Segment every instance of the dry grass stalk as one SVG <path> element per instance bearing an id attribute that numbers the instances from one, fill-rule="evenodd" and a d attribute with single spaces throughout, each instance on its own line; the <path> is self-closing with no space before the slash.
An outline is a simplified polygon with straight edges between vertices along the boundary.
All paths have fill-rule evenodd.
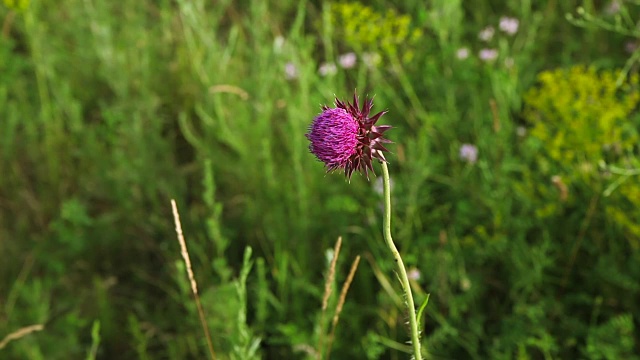
<path id="1" fill-rule="evenodd" d="M 335 334 L 336 329 L 343 306 L 346 300 L 346 296 L 354 277 L 358 267 L 360 259 L 360 256 L 358 255 L 352 264 L 350 271 L 344 284 L 343 285 L 336 309 L 332 322 L 332 327 L 329 339 L 326 356 L 328 360 L 331 349 Z"/>
<path id="2" fill-rule="evenodd" d="M 328 301 L 332 292 L 332 286 L 335 276 L 335 270 L 341 247 L 342 237 L 339 237 L 336 242 L 334 248 L 333 257 L 330 264 L 329 269 L 325 283 L 325 288 L 322 303 L 322 312 L 320 324 L 320 332 L 318 338 L 317 354 L 316 358 L 320 359 L 322 355 L 322 346 L 324 335 L 324 326 L 326 311 L 328 305 Z"/>
<path id="3" fill-rule="evenodd" d="M 178 241 L 179 241 L 181 249 L 181 253 L 185 263 L 188 277 L 191 285 L 191 289 L 195 300 L 200 319 L 205 335 L 210 355 L 212 359 L 216 358 L 211 338 L 205 316 L 198 293 L 196 281 L 193 273 L 189 255 L 186 245 L 182 230 L 178 211 L 176 203 L 172 198 L 171 202 Z"/>
<path id="4" fill-rule="evenodd" d="M 10 342 L 16 340 L 32 333 L 36 331 L 40 331 L 44 329 L 44 326 L 41 324 L 36 324 L 21 328 L 7 335 L 0 343 L 0 349 L 3 349 Z"/>
<path id="5" fill-rule="evenodd" d="M 215 85 L 210 87 L 209 90 L 210 93 L 231 93 L 237 95 L 243 100 L 248 100 L 249 96 L 248 92 L 241 88 L 233 85 L 226 84 L 223 84 L 219 85 Z"/>
<path id="6" fill-rule="evenodd" d="M 327 278 L 325 282 L 325 290 L 323 296 L 322 307 L 323 312 L 325 311 L 328 305 L 328 300 L 331 294 L 332 290 L 332 284 L 334 280 L 335 276 L 335 269 L 341 246 L 342 239 L 343 238 L 339 237 L 334 247 L 333 257 L 331 261 Z"/>
<path id="7" fill-rule="evenodd" d="M 8 39 L 10 34 L 10 31 L 12 27 L 15 18 L 16 12 L 14 11 L 9 11 L 9 12 L 6 16 L 3 22 L 2 29 L 2 34 L 4 39 Z"/>

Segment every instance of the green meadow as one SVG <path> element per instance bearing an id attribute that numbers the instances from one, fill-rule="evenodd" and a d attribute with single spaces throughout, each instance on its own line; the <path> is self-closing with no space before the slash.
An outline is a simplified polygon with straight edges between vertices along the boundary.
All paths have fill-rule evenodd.
<path id="1" fill-rule="evenodd" d="M 392 233 L 410 276 L 416 307 L 429 299 L 420 322 L 422 351 L 424 359 L 640 359 L 640 19 L 640 2 L 629 0 L 486 0 L 374 1 L 148 0 L 2 0 L 0 8 L 0 359 L 409 359 L 411 355 L 406 308 L 394 261 L 383 240 L 383 202 L 380 165 L 374 161 L 375 176 L 354 175 L 349 182 L 341 171 L 329 172 L 310 152 L 306 132 L 323 105 L 333 106 L 334 99 L 351 100 L 356 89 L 361 98 L 374 96 L 373 113 L 388 110 L 378 123 L 393 126 L 384 136 L 393 141 L 386 156 L 391 173 Z M 180 244 L 171 199 L 176 201 L 184 243 Z"/>

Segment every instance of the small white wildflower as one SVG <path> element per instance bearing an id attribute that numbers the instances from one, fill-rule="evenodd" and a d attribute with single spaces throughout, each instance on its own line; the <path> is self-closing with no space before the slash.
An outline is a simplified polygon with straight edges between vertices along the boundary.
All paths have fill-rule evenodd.
<path id="1" fill-rule="evenodd" d="M 614 15 L 620 12 L 621 8 L 621 4 L 620 0 L 612 0 L 608 6 L 606 10 L 606 13 L 610 15 Z"/>
<path id="2" fill-rule="evenodd" d="M 469 54 L 469 49 L 465 47 L 458 49 L 456 53 L 456 57 L 461 60 L 468 58 Z"/>
<path id="3" fill-rule="evenodd" d="M 342 68 L 347 69 L 353 68 L 356 64 L 357 58 L 356 54 L 352 52 L 341 55 L 339 58 L 339 63 Z"/>
<path id="4" fill-rule="evenodd" d="M 518 32 L 519 23 L 518 19 L 509 17 L 502 17 L 500 20 L 499 26 L 500 30 L 501 30 L 509 35 L 513 35 Z"/>
<path id="5" fill-rule="evenodd" d="M 416 268 L 411 268 L 408 273 L 407 275 L 410 280 L 418 281 L 421 277 L 421 275 L 420 271 Z"/>
<path id="6" fill-rule="evenodd" d="M 288 62 L 285 66 L 285 76 L 287 80 L 292 80 L 297 78 L 298 76 L 298 70 L 295 64 L 291 62 Z"/>
<path id="7" fill-rule="evenodd" d="M 478 38 L 481 40 L 486 42 L 490 41 L 493 37 L 495 33 L 495 29 L 491 26 L 488 26 L 482 30 L 478 35 Z"/>
<path id="8" fill-rule="evenodd" d="M 318 71 L 321 76 L 328 76 L 333 75 L 337 73 L 337 68 L 335 64 L 333 63 L 322 63 Z"/>
<path id="9" fill-rule="evenodd" d="M 479 54 L 480 59 L 487 62 L 496 60 L 498 56 L 498 51 L 495 49 L 491 49 L 485 48 L 480 51 Z"/>
<path id="10" fill-rule="evenodd" d="M 463 144 L 460 149 L 459 151 L 459 155 L 462 160 L 467 162 L 471 164 L 473 164 L 477 161 L 478 155 L 478 149 L 475 145 L 469 144 Z"/>

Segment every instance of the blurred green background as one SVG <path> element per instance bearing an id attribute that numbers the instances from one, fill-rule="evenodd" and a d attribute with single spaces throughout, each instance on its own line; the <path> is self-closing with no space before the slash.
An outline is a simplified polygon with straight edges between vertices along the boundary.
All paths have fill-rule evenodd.
<path id="1" fill-rule="evenodd" d="M 389 110 L 379 123 L 392 125 L 389 161 L 393 185 L 393 234 L 412 276 L 417 303 L 431 293 L 422 332 L 425 357 L 434 359 L 640 359 L 640 127 L 637 61 L 639 57 L 638 1 L 516 0 L 494 1 L 431 0 L 351 2 L 231 0 L 116 1 L 96 0 L 5 0 L 0 7 L 0 339 L 1 359 L 206 359 L 209 355 L 175 234 L 170 199 L 176 199 L 215 352 L 219 359 L 305 359 L 328 353 L 326 338 L 340 288 L 356 255 L 363 256 L 341 313 L 330 355 L 334 359 L 409 359 L 404 310 L 392 261 L 382 239 L 380 179 L 356 175 L 349 184 L 341 174 L 325 174 L 322 164 L 309 154 L 305 131 L 323 104 L 358 93 L 375 97 L 374 111 Z M 334 292 L 324 316 L 321 307 L 332 247 L 339 235 L 344 239 L 335 273 Z"/>

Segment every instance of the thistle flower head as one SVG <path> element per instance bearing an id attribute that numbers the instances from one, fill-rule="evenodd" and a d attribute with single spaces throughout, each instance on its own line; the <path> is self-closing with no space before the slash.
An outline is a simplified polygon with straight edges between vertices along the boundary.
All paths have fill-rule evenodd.
<path id="1" fill-rule="evenodd" d="M 334 107 L 323 106 L 322 111 L 313 121 L 306 136 L 311 143 L 309 149 L 317 158 L 325 164 L 328 172 L 338 169 L 344 169 L 345 176 L 349 179 L 354 171 L 361 171 L 369 180 L 369 171 L 374 172 L 372 165 L 373 158 L 386 162 L 383 151 L 388 151 L 383 144 L 392 142 L 382 136 L 391 126 L 384 125 L 376 126 L 376 122 L 388 111 L 382 111 L 372 116 L 368 116 L 373 106 L 373 100 L 365 98 L 364 103 L 360 106 L 358 95 L 354 94 L 353 103 L 342 101 L 336 98 Z"/>

